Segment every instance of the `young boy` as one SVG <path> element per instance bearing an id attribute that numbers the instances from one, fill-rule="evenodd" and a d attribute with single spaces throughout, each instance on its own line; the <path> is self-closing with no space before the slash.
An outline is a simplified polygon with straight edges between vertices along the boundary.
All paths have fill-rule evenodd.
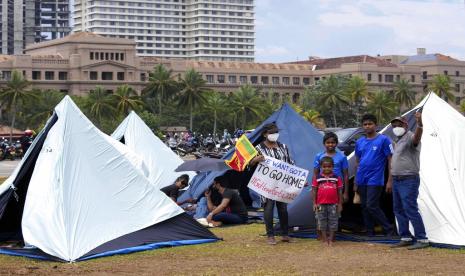
<path id="1" fill-rule="evenodd" d="M 390 174 L 391 157 L 393 152 L 393 147 L 390 139 L 386 136 L 376 132 L 376 128 L 377 120 L 375 116 L 371 114 L 365 114 L 362 118 L 362 123 L 366 136 L 357 140 L 355 150 L 356 161 L 358 168 L 356 173 L 354 190 L 356 190 L 360 196 L 363 217 L 368 236 L 374 235 L 374 230 L 375 222 L 378 222 L 383 228 L 386 235 L 391 236 L 395 234 L 393 227 L 386 217 L 380 206 L 380 200 L 384 187 L 385 179 L 384 179 L 386 163 L 388 163 L 388 171 L 389 177 L 385 188 L 387 193 L 390 193 L 392 189 L 392 178 Z"/>
<path id="2" fill-rule="evenodd" d="M 334 166 L 334 162 L 332 158 L 328 156 L 326 156 L 320 159 L 320 174 L 315 176 L 313 179 L 312 187 L 313 203 L 313 208 L 316 215 L 318 230 L 321 231 L 321 238 L 322 242 L 332 246 L 333 239 L 335 231 L 338 229 L 338 215 L 342 209 L 342 203 L 343 199 L 342 192 L 343 187 L 341 178 L 333 173 Z"/>

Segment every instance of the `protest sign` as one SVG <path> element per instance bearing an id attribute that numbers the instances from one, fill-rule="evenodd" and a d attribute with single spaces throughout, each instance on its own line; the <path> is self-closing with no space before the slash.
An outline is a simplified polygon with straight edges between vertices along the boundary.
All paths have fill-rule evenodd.
<path id="1" fill-rule="evenodd" d="M 308 174 L 307 170 L 298 167 L 276 159 L 266 156 L 265 155 L 265 160 L 258 164 L 256 169 L 248 185 L 248 187 L 263 196 L 267 198 L 282 202 L 290 203 L 299 195 L 305 185 Z"/>

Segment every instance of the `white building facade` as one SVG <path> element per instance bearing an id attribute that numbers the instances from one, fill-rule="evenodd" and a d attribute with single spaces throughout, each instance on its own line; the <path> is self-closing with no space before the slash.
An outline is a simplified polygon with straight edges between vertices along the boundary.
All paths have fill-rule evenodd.
<path id="1" fill-rule="evenodd" d="M 192 60 L 236 61 L 253 62 L 255 37 L 254 22 L 254 0 L 103 0 L 75 0 L 73 13 L 74 23 L 74 32 L 91 32 L 110 37 L 131 39 L 136 42 L 137 56 L 151 56 L 165 58 L 186 58 Z"/>

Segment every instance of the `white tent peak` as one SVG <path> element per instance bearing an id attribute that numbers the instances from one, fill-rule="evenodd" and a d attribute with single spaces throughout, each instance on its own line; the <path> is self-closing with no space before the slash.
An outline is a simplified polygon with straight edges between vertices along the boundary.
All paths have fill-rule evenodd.
<path id="1" fill-rule="evenodd" d="M 138 155 L 144 162 L 149 171 L 148 178 L 152 184 L 159 188 L 162 188 L 171 184 L 175 181 L 177 177 L 185 173 L 187 173 L 191 179 L 195 176 L 194 172 L 176 172 L 174 171 L 179 165 L 183 163 L 183 160 L 161 141 L 135 112 L 131 111 L 129 115 L 123 121 L 113 133 L 111 136 L 120 142 L 124 137 L 124 143 Z"/>

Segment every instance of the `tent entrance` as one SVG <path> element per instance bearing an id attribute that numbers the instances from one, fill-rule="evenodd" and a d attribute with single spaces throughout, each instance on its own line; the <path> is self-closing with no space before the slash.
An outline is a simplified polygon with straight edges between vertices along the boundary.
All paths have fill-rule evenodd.
<path id="1" fill-rule="evenodd" d="M 30 180 L 37 160 L 48 133 L 58 119 L 58 115 L 54 114 L 49 121 L 43 132 L 41 132 L 37 138 L 38 140 L 33 147 L 24 161 L 16 177 L 13 181 L 13 185 L 16 190 L 10 189 L 1 195 L 0 196 L 0 241 L 16 241 L 23 242 L 21 224 L 24 206 Z"/>

